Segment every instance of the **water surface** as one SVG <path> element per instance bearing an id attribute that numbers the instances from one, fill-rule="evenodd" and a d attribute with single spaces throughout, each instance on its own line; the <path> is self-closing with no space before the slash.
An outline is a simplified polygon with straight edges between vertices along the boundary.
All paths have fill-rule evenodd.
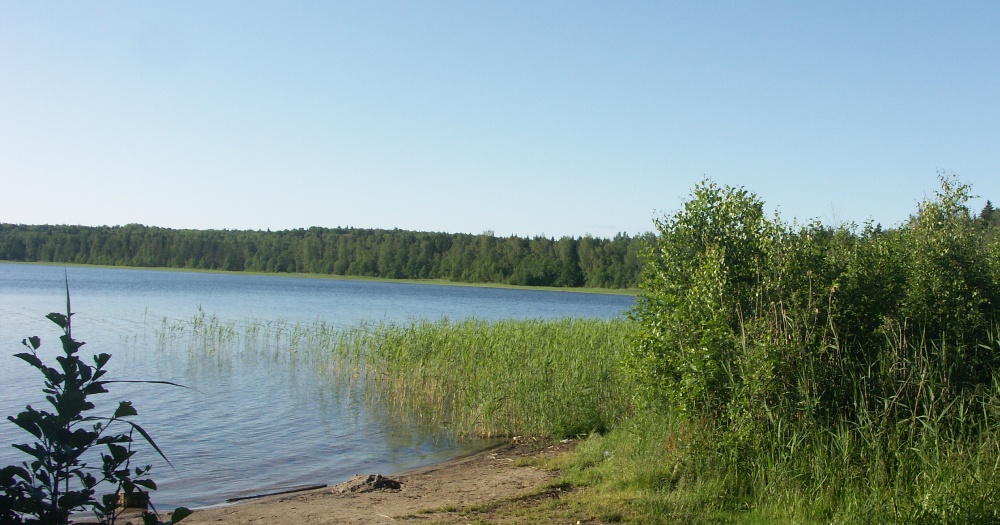
<path id="1" fill-rule="evenodd" d="M 160 509 L 218 504 L 230 498 L 306 484 L 337 483 L 357 473 L 391 473 L 449 459 L 483 446 L 483 442 L 457 442 L 444 435 L 430 435 L 392 421 L 364 402 L 359 393 L 335 384 L 314 362 L 266 352 L 205 354 L 190 351 L 183 338 L 162 337 L 166 326 L 189 326 L 196 315 L 243 327 L 249 321 L 271 326 L 322 323 L 345 328 L 364 322 L 405 322 L 416 319 L 605 318 L 617 317 L 632 304 L 632 296 L 291 277 L 0 263 L 0 416 L 13 415 L 29 403 L 42 409 L 41 375 L 11 354 L 24 350 L 19 341 L 34 334 L 42 338 L 41 358 L 49 361 L 58 353 L 59 328 L 43 317 L 51 311 L 65 311 L 65 277 L 69 279 L 73 308 L 74 338 L 87 342 L 81 353 L 111 352 L 110 376 L 123 379 L 156 379 L 177 382 L 190 388 L 117 384 L 105 398 L 103 408 L 131 399 L 140 413 L 136 421 L 147 429 L 168 456 L 173 469 L 143 449 L 143 463 L 154 463 L 153 477 L 160 487 L 153 499 Z M 27 441 L 28 435 L 4 419 L 0 424 L 0 466 L 23 461 L 25 456 L 7 444 Z"/>

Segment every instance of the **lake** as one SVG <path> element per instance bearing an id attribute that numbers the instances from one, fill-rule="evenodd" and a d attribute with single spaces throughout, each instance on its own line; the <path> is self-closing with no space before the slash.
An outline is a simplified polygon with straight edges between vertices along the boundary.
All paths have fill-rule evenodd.
<path id="1" fill-rule="evenodd" d="M 22 462 L 27 457 L 8 444 L 26 442 L 30 436 L 5 420 L 30 404 L 39 409 L 47 406 L 41 393 L 41 374 L 11 355 L 24 350 L 19 342 L 35 334 L 43 340 L 38 354 L 49 364 L 60 351 L 58 327 L 43 317 L 51 311 L 65 312 L 65 280 L 67 276 L 73 303 L 73 337 L 86 343 L 82 355 L 110 352 L 109 378 L 172 381 L 186 386 L 111 384 L 98 413 L 109 414 L 120 400 L 132 400 L 140 415 L 134 420 L 148 430 L 173 465 L 167 465 L 148 450 L 141 450 L 139 464 L 153 463 L 152 478 L 160 485 L 152 499 L 160 510 L 215 505 L 232 498 L 309 484 L 338 483 L 357 473 L 390 474 L 456 457 L 487 445 L 476 441 L 458 442 L 446 435 L 430 434 L 398 424 L 363 400 L 356 390 L 337 384 L 312 360 L 280 354 L 278 347 L 268 352 L 192 352 L 189 331 L 196 318 L 231 326 L 270 326 L 280 330 L 319 323 L 345 328 L 364 323 L 448 319 L 615 318 L 632 306 L 633 296 L 295 277 L 0 263 L 0 441 L 0 466 Z"/>

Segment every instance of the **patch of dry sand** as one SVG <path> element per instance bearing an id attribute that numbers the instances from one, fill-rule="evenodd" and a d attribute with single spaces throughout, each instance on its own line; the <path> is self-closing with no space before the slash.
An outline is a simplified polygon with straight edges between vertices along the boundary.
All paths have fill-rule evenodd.
<path id="1" fill-rule="evenodd" d="M 290 494 L 270 496 L 223 507 L 198 510 L 180 523 L 187 525 L 267 524 L 272 525 L 311 524 L 357 524 L 447 522 L 461 518 L 439 510 L 443 508 L 495 502 L 537 492 L 557 477 L 557 473 L 530 466 L 516 466 L 515 460 L 522 457 L 561 453 L 572 447 L 572 442 L 540 448 L 529 445 L 509 444 L 444 463 L 410 471 L 390 477 L 401 484 L 400 490 L 357 491 L 357 479 L 352 492 L 346 484 Z"/>

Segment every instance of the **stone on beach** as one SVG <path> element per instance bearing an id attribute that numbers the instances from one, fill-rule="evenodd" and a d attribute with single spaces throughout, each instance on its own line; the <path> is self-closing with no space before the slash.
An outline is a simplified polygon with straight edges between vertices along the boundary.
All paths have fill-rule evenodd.
<path id="1" fill-rule="evenodd" d="M 366 476 L 360 475 L 356 475 L 347 481 L 334 487 L 335 492 L 342 494 L 347 493 L 361 493 L 377 491 L 398 491 L 402 489 L 402 484 L 397 480 L 376 474 Z"/>

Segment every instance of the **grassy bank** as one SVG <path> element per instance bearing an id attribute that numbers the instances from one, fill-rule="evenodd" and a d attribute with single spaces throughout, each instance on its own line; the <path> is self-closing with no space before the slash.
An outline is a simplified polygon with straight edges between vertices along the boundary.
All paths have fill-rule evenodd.
<path id="1" fill-rule="evenodd" d="M 582 441 L 575 454 L 549 466 L 564 470 L 563 483 L 583 489 L 535 510 L 543 517 L 576 516 L 607 522 L 656 523 L 946 523 L 965 524 L 1000 523 L 1000 376 L 987 388 L 952 396 L 940 390 L 941 384 L 931 379 L 922 388 L 922 393 L 904 407 L 910 416 L 901 418 L 892 402 L 873 406 L 859 401 L 856 416 L 829 423 L 817 421 L 778 421 L 744 436 L 710 419 L 683 419 L 646 411 L 603 435 L 592 435 Z"/>
<path id="2" fill-rule="evenodd" d="M 394 415 L 459 434 L 504 436 L 583 437 L 575 452 L 542 465 L 564 471 L 560 485 L 570 489 L 562 498 L 509 507 L 500 514 L 516 520 L 664 523 L 1000 523 L 1000 375 L 985 387 L 950 394 L 930 358 L 938 351 L 927 341 L 906 344 L 884 354 L 911 371 L 899 384 L 915 386 L 911 393 L 877 401 L 864 391 L 867 378 L 857 377 L 851 415 L 832 420 L 804 417 L 796 421 L 778 419 L 742 432 L 708 418 L 677 417 L 660 411 L 634 410 L 631 389 L 620 369 L 621 355 L 637 331 L 633 321 L 565 321 L 447 322 L 382 325 L 357 330 L 340 342 L 337 359 L 360 370 L 376 403 L 394 408 Z M 997 336 L 981 343 L 1000 353 Z"/>

